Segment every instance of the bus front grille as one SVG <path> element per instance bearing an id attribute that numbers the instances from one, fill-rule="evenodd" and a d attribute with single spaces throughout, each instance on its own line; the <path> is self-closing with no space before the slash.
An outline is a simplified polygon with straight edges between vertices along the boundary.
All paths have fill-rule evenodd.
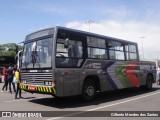
<path id="1" fill-rule="evenodd" d="M 35 73 L 27 72 L 23 73 L 22 71 L 21 76 L 22 82 L 26 84 L 39 85 L 44 85 L 45 82 L 51 82 L 52 80 L 52 73 L 43 73 L 39 72 Z"/>

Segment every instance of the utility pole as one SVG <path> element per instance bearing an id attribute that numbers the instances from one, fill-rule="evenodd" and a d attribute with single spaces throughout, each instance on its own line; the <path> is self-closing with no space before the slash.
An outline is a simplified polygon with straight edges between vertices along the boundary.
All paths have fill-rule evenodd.
<path id="1" fill-rule="evenodd" d="M 142 60 L 144 60 L 144 52 L 143 39 L 146 37 L 143 36 L 141 37 L 140 37 L 142 41 Z"/>
<path id="2" fill-rule="evenodd" d="M 89 26 L 89 33 L 90 31 L 90 27 L 91 23 L 95 22 L 91 20 L 89 20 L 84 23 L 87 23 Z"/>

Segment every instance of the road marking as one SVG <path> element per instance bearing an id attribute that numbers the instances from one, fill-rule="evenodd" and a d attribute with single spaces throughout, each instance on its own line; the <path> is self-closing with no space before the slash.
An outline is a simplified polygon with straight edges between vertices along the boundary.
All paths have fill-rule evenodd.
<path id="1" fill-rule="evenodd" d="M 121 104 L 133 101 L 144 98 L 155 95 L 160 93 L 160 91 L 157 92 L 152 94 L 150 94 L 139 97 L 131 99 L 124 101 L 116 103 L 111 104 L 109 105 L 96 108 L 87 110 L 85 111 L 94 111 L 100 109 L 109 107 Z"/>
<path id="2" fill-rule="evenodd" d="M 66 115 L 61 117 L 56 117 L 48 119 L 45 120 L 55 120 L 60 119 L 66 117 L 72 116 L 78 114 L 84 113 L 88 111 L 93 111 L 105 108 L 110 107 L 121 104 L 133 101 L 144 98 L 155 95 L 160 93 L 160 91 L 159 91 L 157 92 L 156 92 L 152 94 L 145 95 L 140 97 L 135 98 L 120 102 L 111 104 L 109 105 L 104 106 L 95 108 L 93 109 L 89 109 L 84 111 L 71 114 Z"/>
<path id="3" fill-rule="evenodd" d="M 35 97 L 37 98 L 26 99 L 28 98 L 24 99 L 26 98 L 22 99 L 24 98 L 20 99 L 18 99 L 7 101 L 3 101 L 5 102 L 9 102 L 7 103 L 14 102 L 27 100 L 31 100 L 44 98 L 46 97 Z"/>

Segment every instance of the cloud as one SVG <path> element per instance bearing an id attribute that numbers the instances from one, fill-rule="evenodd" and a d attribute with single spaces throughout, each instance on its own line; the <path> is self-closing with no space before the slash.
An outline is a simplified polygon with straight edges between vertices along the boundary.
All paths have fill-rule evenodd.
<path id="1" fill-rule="evenodd" d="M 159 24 L 148 24 L 147 22 L 131 21 L 123 22 L 111 20 L 104 20 L 102 21 L 90 23 L 90 30 L 91 32 L 103 35 L 121 39 L 137 42 L 139 47 L 140 55 L 141 57 L 142 53 L 142 42 L 143 40 L 144 54 L 145 60 L 149 60 L 160 59 L 160 50 L 159 46 L 160 42 L 159 40 L 160 36 L 160 29 Z M 73 28 L 85 31 L 89 31 L 89 24 L 84 23 L 86 22 L 77 21 L 73 21 L 73 22 L 66 23 L 65 27 Z M 140 37 L 144 37 L 143 39 Z"/>
<path id="2" fill-rule="evenodd" d="M 127 7 L 124 6 L 120 6 L 116 8 L 109 8 L 111 7 L 104 8 L 100 8 L 101 14 L 104 16 L 108 16 L 109 18 L 122 20 L 129 16 L 131 15 L 129 14 L 131 14 L 129 10 L 125 8 Z"/>

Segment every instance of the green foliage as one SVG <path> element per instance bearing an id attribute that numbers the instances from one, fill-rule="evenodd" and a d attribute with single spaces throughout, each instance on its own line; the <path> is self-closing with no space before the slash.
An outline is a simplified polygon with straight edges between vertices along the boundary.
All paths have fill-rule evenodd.
<path id="1" fill-rule="evenodd" d="M 23 49 L 23 46 L 19 45 L 18 46 L 18 51 Z"/>
<path id="2" fill-rule="evenodd" d="M 6 44 L 0 44 L 0 56 L 15 56 L 16 55 L 16 51 L 17 47 L 16 48 L 17 45 L 14 43 L 10 43 Z M 23 46 L 19 45 L 18 44 L 18 51 L 23 49 Z"/>

